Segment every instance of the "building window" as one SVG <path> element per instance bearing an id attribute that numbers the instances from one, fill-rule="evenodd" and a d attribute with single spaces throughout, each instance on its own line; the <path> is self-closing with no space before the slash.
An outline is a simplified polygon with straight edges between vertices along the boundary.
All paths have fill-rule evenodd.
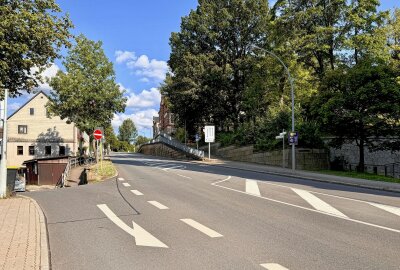
<path id="1" fill-rule="evenodd" d="M 17 146 L 17 155 L 23 155 L 23 146 Z"/>
<path id="2" fill-rule="evenodd" d="M 18 134 L 27 134 L 27 125 L 18 125 Z"/>
<path id="3" fill-rule="evenodd" d="M 66 150 L 65 146 L 59 146 L 59 156 L 65 156 L 65 150 Z"/>
<path id="4" fill-rule="evenodd" d="M 34 156 L 35 154 L 35 147 L 33 146 L 29 146 L 29 155 Z"/>
<path id="5" fill-rule="evenodd" d="M 51 155 L 51 146 L 45 146 L 45 155 Z"/>
<path id="6" fill-rule="evenodd" d="M 30 108 L 30 115 L 34 115 L 34 108 Z"/>

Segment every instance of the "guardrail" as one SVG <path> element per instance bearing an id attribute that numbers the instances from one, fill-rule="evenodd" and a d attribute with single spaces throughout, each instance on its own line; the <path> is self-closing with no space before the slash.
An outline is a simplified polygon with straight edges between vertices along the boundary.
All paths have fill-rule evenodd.
<path id="1" fill-rule="evenodd" d="M 204 157 L 204 151 L 202 150 L 198 150 L 187 146 L 174 139 L 174 138 L 167 134 L 161 132 L 157 135 L 155 139 L 152 140 L 148 143 L 143 144 L 139 146 L 139 151 L 142 146 L 159 142 L 161 142 L 183 152 L 192 156 L 196 158 L 203 159 Z"/>

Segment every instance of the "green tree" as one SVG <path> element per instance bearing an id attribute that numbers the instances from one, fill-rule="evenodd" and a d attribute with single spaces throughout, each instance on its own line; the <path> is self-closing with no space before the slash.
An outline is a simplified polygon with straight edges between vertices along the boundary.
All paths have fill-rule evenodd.
<path id="1" fill-rule="evenodd" d="M 141 135 L 140 135 L 138 136 L 137 136 L 135 144 L 136 146 L 149 142 L 151 139 Z"/>
<path id="2" fill-rule="evenodd" d="M 124 120 L 119 128 L 119 133 L 118 137 L 120 141 L 128 142 L 129 143 L 135 140 L 138 134 L 137 131 L 136 127 L 132 119 L 129 118 Z"/>
<path id="3" fill-rule="evenodd" d="M 335 136 L 331 144 L 339 148 L 345 142 L 356 143 L 359 149 L 359 162 L 358 169 L 363 173 L 365 163 L 364 159 L 365 155 L 365 146 L 371 151 L 382 149 L 389 149 L 394 150 L 399 147 L 395 140 L 391 141 L 392 136 L 398 136 L 400 131 L 400 86 L 396 79 L 394 70 L 383 61 L 375 62 L 367 61 L 363 61 L 352 67 L 344 66 L 328 74 L 314 103 L 314 109 L 317 113 L 325 131 Z"/>
<path id="4" fill-rule="evenodd" d="M 243 109 L 244 92 L 247 86 L 253 55 L 253 45 L 264 46 L 267 38 L 267 28 L 269 21 L 267 1 L 261 0 L 223 0 L 219 1 L 209 0 L 200 0 L 197 9 L 190 12 L 188 16 L 182 18 L 180 32 L 171 34 L 170 43 L 172 52 L 168 63 L 171 68 L 171 73 L 162 89 L 162 93 L 166 95 L 172 105 L 173 112 L 178 113 L 181 127 L 186 120 L 187 125 L 203 124 L 207 122 L 213 122 L 220 126 L 224 125 L 238 127 L 240 113 Z"/>
<path id="5" fill-rule="evenodd" d="M 109 146 L 110 146 L 110 149 L 113 150 L 113 151 L 118 149 L 119 147 L 118 142 L 119 144 L 119 141 L 117 137 L 114 132 L 114 130 L 111 124 L 107 126 L 106 126 L 104 130 L 104 133 L 106 141 L 106 147 Z"/>
<path id="6" fill-rule="evenodd" d="M 58 115 L 63 119 L 68 119 L 76 124 L 79 129 L 91 135 L 95 128 L 100 126 L 107 127 L 116 113 L 124 112 L 126 100 L 115 81 L 115 76 L 112 63 L 108 59 L 104 53 L 101 42 L 95 42 L 88 39 L 82 35 L 76 37 L 76 44 L 71 50 L 63 63 L 66 70 L 65 72 L 59 71 L 55 77 L 51 79 L 50 86 L 55 90 L 51 92 L 50 101 L 47 105 L 51 113 Z"/>
<path id="7" fill-rule="evenodd" d="M 61 8 L 52 0 L 29 1 L 13 0 L 2 0 L 0 6 L 0 96 L 4 96 L 4 89 L 8 89 L 10 96 L 14 97 L 22 94 L 22 91 L 30 92 L 35 86 L 36 88 L 41 80 L 40 74 L 54 59 L 60 57 L 59 52 L 61 48 L 70 46 L 69 39 L 71 37 L 69 30 L 73 25 L 67 16 L 60 16 Z"/>

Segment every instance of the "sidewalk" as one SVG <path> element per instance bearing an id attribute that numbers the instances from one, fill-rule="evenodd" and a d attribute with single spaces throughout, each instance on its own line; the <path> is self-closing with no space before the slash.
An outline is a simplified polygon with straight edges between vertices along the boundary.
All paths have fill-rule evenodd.
<path id="1" fill-rule="evenodd" d="M 48 247 L 46 227 L 45 219 L 42 211 L 37 203 L 32 199 L 25 197 L 16 196 L 8 199 L 0 199 L 0 270 L 45 269 L 49 269 Z"/>
<path id="2" fill-rule="evenodd" d="M 307 171 L 297 170 L 294 172 L 290 169 L 259 164 L 226 160 L 218 159 L 212 159 L 209 161 L 204 161 L 202 162 L 210 165 L 222 167 L 231 168 L 242 170 L 287 176 L 310 180 L 322 182 L 336 183 L 351 186 L 363 187 L 372 189 L 390 191 L 396 192 L 400 192 L 400 184 L 396 183 L 392 183 L 354 178 L 331 175 L 316 173 Z"/>

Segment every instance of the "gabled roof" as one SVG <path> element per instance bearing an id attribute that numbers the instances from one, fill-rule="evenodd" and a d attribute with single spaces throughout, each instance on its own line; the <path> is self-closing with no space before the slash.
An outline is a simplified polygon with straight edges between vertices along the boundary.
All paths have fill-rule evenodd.
<path id="1" fill-rule="evenodd" d="M 15 111 L 9 116 L 8 115 L 7 120 L 9 119 L 22 109 L 24 107 L 32 100 L 37 97 L 40 93 L 44 94 L 48 99 L 49 97 L 49 95 L 44 92 L 46 91 L 41 90 L 37 93 L 31 98 L 26 102 L 19 108 Z"/>

